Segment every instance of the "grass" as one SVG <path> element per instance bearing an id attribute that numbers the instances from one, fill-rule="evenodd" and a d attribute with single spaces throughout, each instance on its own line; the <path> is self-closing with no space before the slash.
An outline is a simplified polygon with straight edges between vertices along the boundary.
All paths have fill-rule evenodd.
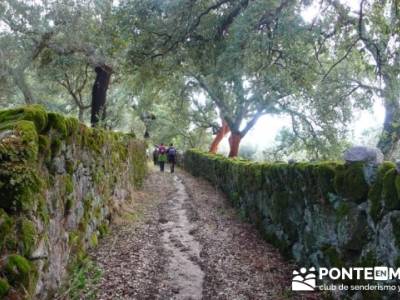
<path id="1" fill-rule="evenodd" d="M 89 258 L 84 258 L 81 262 L 77 263 L 72 267 L 66 283 L 61 289 L 59 296 L 55 299 L 62 299 L 77 300 L 82 299 L 89 300 L 93 300 L 97 299 L 97 290 L 96 286 L 99 282 L 102 276 L 102 272 L 98 265 L 94 261 Z"/>
<path id="2" fill-rule="evenodd" d="M 130 222 L 136 222 L 142 219 L 143 218 L 143 214 L 140 212 L 124 212 L 121 216 L 122 219 L 127 221 Z"/>

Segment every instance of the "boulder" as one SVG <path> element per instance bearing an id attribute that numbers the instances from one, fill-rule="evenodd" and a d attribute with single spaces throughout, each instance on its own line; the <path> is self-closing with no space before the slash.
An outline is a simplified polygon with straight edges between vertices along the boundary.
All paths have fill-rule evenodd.
<path id="1" fill-rule="evenodd" d="M 373 164 L 377 165 L 383 162 L 383 154 L 378 148 L 361 146 L 355 146 L 350 148 L 345 151 L 343 156 L 344 160 L 348 163 L 357 162 L 364 162 Z"/>

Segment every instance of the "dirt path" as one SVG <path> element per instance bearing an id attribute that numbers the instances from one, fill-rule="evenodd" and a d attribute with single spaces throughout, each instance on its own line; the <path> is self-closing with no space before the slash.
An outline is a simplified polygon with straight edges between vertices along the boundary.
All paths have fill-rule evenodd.
<path id="1" fill-rule="evenodd" d="M 97 287 L 97 299 L 258 299 L 317 299 L 315 295 L 293 295 L 290 290 L 290 280 L 293 266 L 284 261 L 276 250 L 264 241 L 252 226 L 241 221 L 235 211 L 230 207 L 225 198 L 208 183 L 179 170 L 175 174 L 163 173 L 153 170 L 147 180 L 143 191 L 136 194 L 134 206 L 128 209 L 126 214 L 112 228 L 111 232 L 91 254 L 103 271 L 103 275 Z"/>

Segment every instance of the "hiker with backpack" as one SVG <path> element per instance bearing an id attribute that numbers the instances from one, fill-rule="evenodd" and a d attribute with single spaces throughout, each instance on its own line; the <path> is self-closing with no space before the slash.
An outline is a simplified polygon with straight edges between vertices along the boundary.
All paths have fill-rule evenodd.
<path id="1" fill-rule="evenodd" d="M 176 162 L 176 149 L 173 145 L 172 143 L 171 143 L 167 151 L 168 162 L 170 165 L 170 172 L 173 173 L 174 173 L 174 169 Z"/>
<path id="2" fill-rule="evenodd" d="M 165 163 L 167 160 L 167 151 L 163 143 L 161 143 L 159 147 L 158 145 L 158 162 L 160 167 L 160 171 L 163 172 L 164 172 L 164 167 Z"/>

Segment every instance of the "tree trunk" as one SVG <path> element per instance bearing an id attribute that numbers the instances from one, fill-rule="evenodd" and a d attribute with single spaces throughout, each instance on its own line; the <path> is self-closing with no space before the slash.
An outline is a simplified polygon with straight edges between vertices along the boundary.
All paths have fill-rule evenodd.
<path id="1" fill-rule="evenodd" d="M 83 123 L 84 121 L 84 110 L 86 110 L 82 107 L 78 107 L 78 117 L 79 121 Z"/>
<path id="2" fill-rule="evenodd" d="M 229 138 L 229 142 L 230 148 L 229 157 L 237 157 L 238 155 L 240 143 L 242 138 L 241 134 L 236 132 L 232 132 Z"/>
<path id="3" fill-rule="evenodd" d="M 26 81 L 24 73 L 19 70 L 13 70 L 11 71 L 14 82 L 18 88 L 19 88 L 22 93 L 24 97 L 24 100 L 26 104 L 31 104 L 35 103 L 35 101 L 32 93 L 31 90 Z"/>
<path id="4" fill-rule="evenodd" d="M 223 119 L 222 123 L 222 127 L 219 130 L 212 143 L 211 144 L 209 151 L 211 153 L 217 153 L 219 145 L 223 138 L 228 134 L 230 130 L 228 125 Z"/>
<path id="5" fill-rule="evenodd" d="M 91 121 L 92 127 L 96 127 L 101 119 L 103 120 L 105 116 L 106 96 L 111 76 L 112 72 L 111 68 L 107 66 L 99 66 L 95 68 L 96 78 L 93 87 L 92 93 L 91 114 Z"/>
<path id="6" fill-rule="evenodd" d="M 377 147 L 383 152 L 385 160 L 392 160 L 397 151 L 399 146 L 400 136 L 400 110 L 399 105 L 397 101 L 385 98 L 384 104 L 385 110 L 385 116 L 382 133 L 378 142 Z"/>

